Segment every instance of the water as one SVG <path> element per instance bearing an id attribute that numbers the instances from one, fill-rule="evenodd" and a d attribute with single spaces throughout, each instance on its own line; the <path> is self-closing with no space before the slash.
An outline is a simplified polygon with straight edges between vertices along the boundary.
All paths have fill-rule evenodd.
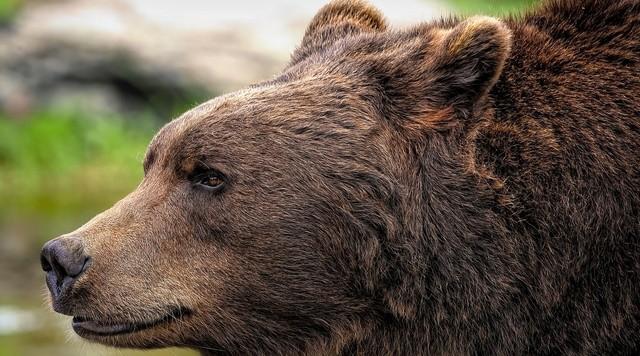
<path id="1" fill-rule="evenodd" d="M 0 306 L 0 335 L 9 335 L 19 333 L 30 332 L 36 330 L 41 326 L 38 320 L 36 311 L 19 309 L 14 306 Z"/>

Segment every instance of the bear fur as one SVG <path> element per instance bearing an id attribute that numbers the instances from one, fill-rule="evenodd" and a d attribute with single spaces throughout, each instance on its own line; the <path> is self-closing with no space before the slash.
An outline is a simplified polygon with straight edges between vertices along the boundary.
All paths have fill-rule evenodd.
<path id="1" fill-rule="evenodd" d="M 340 0 L 328 4 L 315 16 L 286 68 L 276 78 L 203 104 L 166 125 L 151 143 L 145 162 L 145 179 L 134 193 L 71 235 L 81 238 L 93 262 L 74 287 L 76 291 L 59 309 L 70 315 L 91 315 L 102 320 L 152 320 L 167 302 L 180 307 L 180 322 L 128 335 L 99 336 L 86 333 L 81 336 L 110 345 L 134 347 L 189 346 L 208 354 L 480 355 L 640 355 L 640 1 L 551 0 L 522 15 L 500 20 L 486 17 L 454 18 L 421 24 L 405 30 L 389 30 L 380 12 L 360 1 Z M 112 261 L 124 261 L 136 274 Z"/>

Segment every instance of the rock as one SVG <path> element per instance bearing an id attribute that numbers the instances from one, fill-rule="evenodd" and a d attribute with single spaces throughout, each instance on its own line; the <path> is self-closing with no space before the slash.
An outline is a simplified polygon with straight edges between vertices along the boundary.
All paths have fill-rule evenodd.
<path id="1" fill-rule="evenodd" d="M 246 0 L 219 2 L 195 0 L 169 1 L 145 0 L 104 0 L 94 1 L 73 0 L 62 2 L 35 2 L 18 14 L 12 26 L 0 31 L 0 110 L 19 116 L 37 107 L 68 105 L 88 110 L 124 112 L 151 110 L 160 116 L 168 115 L 179 105 L 188 104 L 268 78 L 282 67 L 300 39 L 309 20 L 326 1 L 322 0 L 300 1 L 273 0 L 269 1 Z M 444 12 L 443 6 L 419 0 L 381 0 L 372 2 L 387 14 L 392 24 L 399 25 L 427 20 Z"/>

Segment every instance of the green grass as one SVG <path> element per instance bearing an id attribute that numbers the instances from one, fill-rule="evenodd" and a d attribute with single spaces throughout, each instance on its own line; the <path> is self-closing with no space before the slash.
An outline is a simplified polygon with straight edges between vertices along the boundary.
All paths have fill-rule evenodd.
<path id="1" fill-rule="evenodd" d="M 453 6 L 453 9 L 457 12 L 465 15 L 478 14 L 482 14 L 496 16 L 519 12 L 535 4 L 541 2 L 536 0 L 482 0 L 484 1 L 476 0 L 447 0 L 448 3 Z"/>
<path id="2" fill-rule="evenodd" d="M 23 0 L 0 0 L 0 24 L 8 21 L 16 14 L 23 3 Z"/>
<path id="3" fill-rule="evenodd" d="M 135 187 L 142 175 L 141 164 L 147 145 L 158 125 L 144 117 L 126 119 L 109 117 L 97 117 L 66 111 L 52 110 L 42 112 L 20 121 L 0 116 L 0 202 L 0 217 L 23 216 L 56 216 L 60 214 L 77 214 L 83 211 L 103 208 L 106 203 L 117 199 Z"/>

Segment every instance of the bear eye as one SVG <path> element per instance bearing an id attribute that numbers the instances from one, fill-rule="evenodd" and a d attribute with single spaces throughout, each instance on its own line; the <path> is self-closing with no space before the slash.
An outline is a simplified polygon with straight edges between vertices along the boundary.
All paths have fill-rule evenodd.
<path id="1" fill-rule="evenodd" d="M 196 176 L 194 180 L 195 185 L 210 190 L 217 191 L 221 190 L 224 185 L 225 181 L 221 175 L 215 172 L 208 172 Z"/>

